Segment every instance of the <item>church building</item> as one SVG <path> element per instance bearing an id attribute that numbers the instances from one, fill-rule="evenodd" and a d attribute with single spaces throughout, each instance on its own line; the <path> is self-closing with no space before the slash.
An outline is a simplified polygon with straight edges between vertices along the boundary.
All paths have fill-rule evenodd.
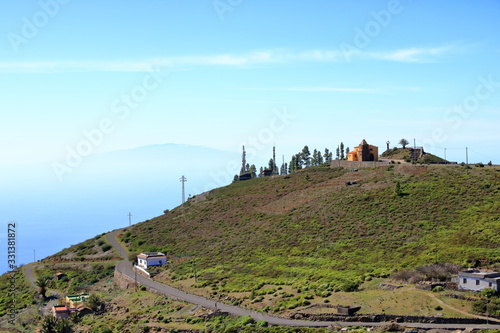
<path id="1" fill-rule="evenodd" d="M 348 161 L 378 161 L 378 147 L 376 146 L 370 145 L 363 139 L 359 146 L 354 147 L 354 150 L 348 153 Z"/>

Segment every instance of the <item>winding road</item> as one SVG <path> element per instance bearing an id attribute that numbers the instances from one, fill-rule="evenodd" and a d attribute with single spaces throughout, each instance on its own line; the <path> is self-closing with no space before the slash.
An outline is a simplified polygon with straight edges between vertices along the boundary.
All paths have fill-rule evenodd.
<path id="1" fill-rule="evenodd" d="M 57 305 L 60 303 L 61 295 L 58 291 L 47 289 L 47 292 L 52 293 L 53 297 L 50 301 L 46 303 L 44 307 L 41 308 L 44 314 L 48 314 L 52 312 L 51 311 L 52 306 Z M 38 266 L 36 265 L 24 265 L 23 268 L 24 273 L 29 282 L 31 283 L 34 288 L 38 289 L 37 285 L 36 284 L 37 279 L 34 273 L 34 269 Z"/>
<path id="2" fill-rule="evenodd" d="M 263 320 L 272 325 L 287 326 L 314 327 L 327 327 L 331 325 L 340 326 L 381 326 L 389 324 L 388 322 L 324 322 L 316 321 L 296 320 L 276 317 L 224 303 L 219 303 L 214 300 L 191 294 L 185 292 L 167 285 L 154 281 L 139 274 L 135 274 L 131 263 L 127 260 L 128 256 L 127 250 L 123 248 L 116 238 L 116 236 L 122 229 L 117 229 L 107 234 L 107 238 L 110 243 L 124 259 L 118 263 L 117 270 L 124 275 L 133 280 L 137 277 L 137 283 L 143 285 L 169 297 L 187 302 L 215 310 L 216 309 L 238 316 L 250 316 L 256 320 Z M 500 324 L 479 325 L 459 324 L 436 324 L 414 323 L 397 323 L 400 325 L 409 327 L 431 329 L 431 328 L 452 329 L 496 329 L 500 330 Z"/>

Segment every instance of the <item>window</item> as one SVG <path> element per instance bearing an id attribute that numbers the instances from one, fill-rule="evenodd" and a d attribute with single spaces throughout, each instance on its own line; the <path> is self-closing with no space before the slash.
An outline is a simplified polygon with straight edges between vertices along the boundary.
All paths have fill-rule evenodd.
<path id="1" fill-rule="evenodd" d="M 480 280 L 476 280 L 476 285 L 480 285 Z"/>
<path id="2" fill-rule="evenodd" d="M 489 287 L 492 287 L 492 283 L 490 281 L 489 283 Z"/>
<path id="3" fill-rule="evenodd" d="M 463 283 L 466 284 L 467 283 L 467 279 L 465 278 L 463 278 Z"/>

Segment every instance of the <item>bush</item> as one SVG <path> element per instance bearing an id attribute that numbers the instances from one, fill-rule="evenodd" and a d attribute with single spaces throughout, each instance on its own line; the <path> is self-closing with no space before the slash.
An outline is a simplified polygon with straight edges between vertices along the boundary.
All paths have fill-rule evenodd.
<path id="1" fill-rule="evenodd" d="M 433 288 L 432 291 L 433 292 L 441 292 L 445 290 L 442 286 L 437 286 Z"/>
<path id="2" fill-rule="evenodd" d="M 435 310 L 440 311 L 444 309 L 442 307 L 438 305 L 438 306 L 435 307 Z"/>

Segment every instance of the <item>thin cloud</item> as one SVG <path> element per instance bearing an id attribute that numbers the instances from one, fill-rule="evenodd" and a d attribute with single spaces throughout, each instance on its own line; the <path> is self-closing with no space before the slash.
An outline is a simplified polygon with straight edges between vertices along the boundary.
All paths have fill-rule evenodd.
<path id="1" fill-rule="evenodd" d="M 68 72 L 144 72 L 156 67 L 162 67 L 169 70 L 181 70 L 187 67 L 206 67 L 211 66 L 234 67 L 246 67 L 258 65 L 310 62 L 343 63 L 345 59 L 342 53 L 334 50 L 311 50 L 299 52 L 292 52 L 280 49 L 254 52 L 243 54 L 225 54 L 202 56 L 161 57 L 143 60 L 92 61 L 26 61 L 22 62 L 16 61 L 0 61 L 0 73 L 45 73 Z M 404 49 L 388 52 L 359 52 L 360 59 L 419 63 L 436 61 L 454 48 L 446 46 L 434 48 L 414 48 Z"/>
<path id="2" fill-rule="evenodd" d="M 439 58 L 452 50 L 452 47 L 448 46 L 432 48 L 416 48 L 402 49 L 391 52 L 385 52 L 371 53 L 370 56 L 376 59 L 386 60 L 400 62 L 425 63 L 437 61 Z"/>
<path id="3" fill-rule="evenodd" d="M 387 94 L 389 95 L 395 92 L 402 91 L 414 92 L 418 92 L 422 90 L 420 87 L 389 86 L 376 88 L 342 87 L 322 86 L 311 86 L 307 87 L 303 86 L 301 87 L 284 87 L 264 88 L 260 88 L 246 89 L 249 90 L 259 90 L 280 91 L 303 92 L 314 92 L 337 93 L 352 93 L 375 94 Z"/>
<path id="4" fill-rule="evenodd" d="M 263 88 L 263 90 L 286 91 L 309 92 L 328 92 L 351 93 L 384 93 L 379 89 L 364 88 L 342 87 L 332 87 L 316 86 L 311 87 L 285 87 L 271 88 L 267 89 Z"/>

